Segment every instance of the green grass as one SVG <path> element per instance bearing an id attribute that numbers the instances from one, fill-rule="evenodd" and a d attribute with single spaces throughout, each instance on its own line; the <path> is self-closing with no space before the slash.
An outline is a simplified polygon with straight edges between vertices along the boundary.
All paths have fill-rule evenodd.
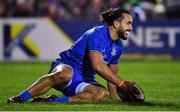
<path id="1" fill-rule="evenodd" d="M 176 110 L 180 111 L 180 62 L 121 62 L 120 67 L 119 75 L 123 78 L 127 80 L 134 81 L 143 88 L 146 97 L 145 101 L 147 102 L 140 104 L 127 104 L 120 101 L 112 102 L 110 101 L 105 103 L 91 104 L 85 104 L 79 103 L 75 104 L 69 103 L 71 104 L 32 104 L 28 102 L 24 104 L 11 105 L 7 105 L 6 102 L 9 97 L 16 95 L 20 92 L 26 88 L 40 77 L 48 72 L 50 65 L 48 62 L 44 63 L 27 62 L 21 63 L 17 63 L 7 62 L 5 63 L 0 63 L 0 109 L 2 111 L 9 111 L 26 110 L 31 111 L 29 110 L 34 110 L 38 111 L 43 110 L 53 110 L 74 111 L 72 110 L 91 111 L 95 110 L 98 111 L 125 111 L 123 110 L 129 111 L 133 110 L 139 111 L 139 110 L 143 111 L 148 110 L 148 111 L 153 110 L 160 110 L 158 111 L 167 110 Z M 62 97 L 61 93 L 52 89 L 46 94 L 55 94 Z M 97 76 L 97 79 L 101 84 L 106 85 L 106 82 L 101 78 Z"/>

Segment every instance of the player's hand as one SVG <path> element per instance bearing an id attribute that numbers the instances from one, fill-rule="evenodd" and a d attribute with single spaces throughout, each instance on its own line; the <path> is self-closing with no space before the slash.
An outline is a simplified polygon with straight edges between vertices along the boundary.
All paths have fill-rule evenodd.
<path id="1" fill-rule="evenodd" d="M 117 88 L 116 90 L 118 95 L 122 100 L 122 101 L 127 102 L 143 102 L 145 98 L 144 93 L 140 87 L 136 84 L 133 82 L 127 81 L 123 81 L 125 82 L 121 82 L 121 83 Z"/>
<path id="2" fill-rule="evenodd" d="M 119 83 L 118 88 L 120 88 L 124 94 L 125 93 L 126 93 L 130 91 L 132 84 L 134 84 L 134 82 L 126 81 L 122 80 L 120 84 Z"/>

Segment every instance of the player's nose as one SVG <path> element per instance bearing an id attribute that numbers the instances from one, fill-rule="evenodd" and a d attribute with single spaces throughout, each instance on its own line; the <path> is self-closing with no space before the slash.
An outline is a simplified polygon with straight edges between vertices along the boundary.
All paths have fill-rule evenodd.
<path id="1" fill-rule="evenodd" d="M 130 33 L 133 29 L 132 25 L 130 25 L 129 30 Z"/>

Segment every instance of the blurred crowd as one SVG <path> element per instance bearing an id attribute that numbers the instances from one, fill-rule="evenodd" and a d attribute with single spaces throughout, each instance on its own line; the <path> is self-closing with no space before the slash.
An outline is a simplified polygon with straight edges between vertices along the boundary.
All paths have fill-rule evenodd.
<path id="1" fill-rule="evenodd" d="M 180 0 L 0 0 L 0 18 L 22 17 L 49 17 L 55 19 L 63 19 L 67 20 L 74 19 L 97 19 L 99 18 L 99 14 L 103 11 L 110 8 L 120 7 L 129 10 L 132 14 L 136 20 L 143 21 L 149 20 L 166 19 L 180 19 Z"/>

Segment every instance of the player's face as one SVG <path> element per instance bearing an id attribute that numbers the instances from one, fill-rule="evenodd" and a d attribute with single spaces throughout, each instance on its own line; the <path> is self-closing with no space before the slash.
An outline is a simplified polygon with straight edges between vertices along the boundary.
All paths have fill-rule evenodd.
<path id="1" fill-rule="evenodd" d="M 129 32 L 133 31 L 132 30 L 132 24 L 133 20 L 131 15 L 125 13 L 123 14 L 124 18 L 125 19 L 123 19 L 118 23 L 120 24 L 118 28 L 117 27 L 117 32 L 119 36 L 119 38 L 124 39 L 122 40 L 126 40 L 128 36 Z"/>

